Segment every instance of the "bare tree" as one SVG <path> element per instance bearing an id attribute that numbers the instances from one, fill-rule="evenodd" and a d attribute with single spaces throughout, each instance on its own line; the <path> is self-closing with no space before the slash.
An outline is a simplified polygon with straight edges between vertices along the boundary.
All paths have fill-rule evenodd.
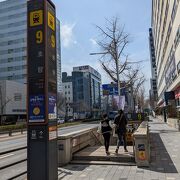
<path id="1" fill-rule="evenodd" d="M 3 122 L 3 118 L 4 110 L 6 106 L 11 100 L 10 98 L 7 98 L 3 100 L 3 97 L 2 88 L 0 85 L 0 113 L 1 117 L 0 120 L 0 124 L 1 126 Z"/>
<path id="2" fill-rule="evenodd" d="M 138 92 L 137 98 L 138 100 L 139 111 L 141 111 L 142 112 L 145 106 L 145 90 L 144 86 L 141 86 Z"/>
<path id="3" fill-rule="evenodd" d="M 61 113 L 59 112 L 64 112 L 64 115 L 66 110 L 65 108 L 66 104 L 66 100 L 64 96 L 63 97 L 63 93 L 59 93 L 58 91 L 57 96 L 57 111 L 59 115 Z"/>
<path id="4" fill-rule="evenodd" d="M 100 34 L 102 38 L 98 43 L 98 44 L 102 50 L 102 52 L 96 53 L 93 54 L 102 54 L 101 59 L 100 57 L 100 62 L 104 70 L 109 76 L 112 80 L 118 84 L 118 93 L 120 96 L 120 81 L 124 78 L 124 74 L 128 74 L 130 71 L 134 73 L 132 77 L 133 79 L 137 74 L 136 70 L 133 70 L 132 64 L 133 63 L 128 60 L 128 56 L 125 52 L 125 50 L 129 43 L 129 34 L 124 31 L 124 26 L 119 25 L 119 19 L 116 17 L 110 20 L 106 19 L 107 23 L 107 24 L 105 28 L 99 27 L 101 26 L 96 26 L 100 32 Z M 128 80 L 131 81 L 131 80 L 132 79 Z M 126 83 L 129 84 L 129 82 Z"/>
<path id="5" fill-rule="evenodd" d="M 141 104 L 143 100 L 144 102 L 144 94 L 145 90 L 143 84 L 144 86 L 144 83 L 146 80 L 143 74 L 141 74 L 141 75 L 138 76 L 140 77 L 136 76 L 138 77 L 132 81 L 132 93 L 134 101 L 134 110 L 135 112 L 135 107 L 138 103 L 139 98 L 138 100 L 139 96 L 140 98 Z"/>

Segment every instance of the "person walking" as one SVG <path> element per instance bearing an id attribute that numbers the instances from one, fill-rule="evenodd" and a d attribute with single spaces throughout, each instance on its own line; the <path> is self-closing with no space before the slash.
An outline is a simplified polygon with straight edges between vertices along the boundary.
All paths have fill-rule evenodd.
<path id="1" fill-rule="evenodd" d="M 127 152 L 128 152 L 127 148 L 126 137 L 126 129 L 127 121 L 125 116 L 123 110 L 119 110 L 118 113 L 118 114 L 115 118 L 114 122 L 115 126 L 115 133 L 117 134 L 118 138 L 117 143 L 117 147 L 115 151 L 116 155 L 118 153 L 119 147 L 123 142 L 124 147 L 124 151 Z"/>
<path id="2" fill-rule="evenodd" d="M 104 144 L 106 153 L 108 155 L 110 155 L 109 151 L 110 139 L 112 128 L 112 124 L 110 120 L 109 120 L 107 115 L 105 112 L 102 116 L 102 120 L 100 122 L 98 130 L 99 134 L 101 132 L 103 136 L 104 140 Z"/>

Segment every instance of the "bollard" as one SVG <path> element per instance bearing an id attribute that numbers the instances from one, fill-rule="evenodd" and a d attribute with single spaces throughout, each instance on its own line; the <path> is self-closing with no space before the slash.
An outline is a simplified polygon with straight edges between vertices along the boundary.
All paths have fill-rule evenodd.
<path id="1" fill-rule="evenodd" d="M 12 136 L 12 130 L 9 131 L 9 136 Z"/>
<path id="2" fill-rule="evenodd" d="M 135 148 L 134 146 L 135 154 L 135 158 L 137 166 L 142 167 L 149 167 L 150 157 L 149 135 L 149 129 L 147 125 L 145 127 L 141 127 L 137 129 L 137 130 L 134 134 L 134 140 Z"/>
<path id="3" fill-rule="evenodd" d="M 23 134 L 23 129 L 21 129 L 21 134 Z"/>

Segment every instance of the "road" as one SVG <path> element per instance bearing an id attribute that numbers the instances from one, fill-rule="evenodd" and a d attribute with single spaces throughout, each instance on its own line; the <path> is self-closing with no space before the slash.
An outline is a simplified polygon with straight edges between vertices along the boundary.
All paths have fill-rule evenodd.
<path id="1" fill-rule="evenodd" d="M 27 168 L 26 167 L 27 149 L 25 149 L 14 151 L 13 150 L 17 148 L 26 147 L 27 145 L 27 134 L 22 134 L 24 135 L 13 136 L 15 137 L 1 138 L 0 141 L 0 171 L 1 177 L 0 175 L 0 180 L 9 179 L 9 178 L 21 173 L 25 172 Z M 58 129 L 58 136 L 64 135 L 70 133 L 82 130 L 88 128 L 92 128 L 97 127 L 97 124 L 80 124 L 82 125 L 78 125 L 61 128 Z M 18 164 L 14 164 L 17 162 L 19 162 Z"/>
<path id="2" fill-rule="evenodd" d="M 23 135 L 17 136 L 6 138 L 4 138 L 0 139 L 0 153 L 11 150 L 13 149 L 22 147 L 27 146 L 27 135 L 25 134 Z M 62 128 L 59 128 L 58 131 L 58 136 L 59 136 L 73 132 L 82 130 L 86 128 L 92 128 L 97 126 L 97 124 L 82 124 L 80 125 L 70 126 Z"/>

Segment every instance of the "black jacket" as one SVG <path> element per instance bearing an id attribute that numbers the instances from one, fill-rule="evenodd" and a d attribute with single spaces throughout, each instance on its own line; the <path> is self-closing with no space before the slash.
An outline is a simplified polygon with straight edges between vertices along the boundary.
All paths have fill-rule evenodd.
<path id="1" fill-rule="evenodd" d="M 113 129 L 110 127 L 110 123 L 108 118 L 101 120 L 101 129 L 102 133 L 111 133 L 109 132 Z"/>
<path id="2" fill-rule="evenodd" d="M 123 113 L 122 118 L 121 117 L 120 119 L 121 115 L 117 115 L 115 118 L 114 123 L 115 125 L 116 123 L 117 131 L 122 132 L 126 132 L 126 128 L 127 122 L 125 115 Z"/>

